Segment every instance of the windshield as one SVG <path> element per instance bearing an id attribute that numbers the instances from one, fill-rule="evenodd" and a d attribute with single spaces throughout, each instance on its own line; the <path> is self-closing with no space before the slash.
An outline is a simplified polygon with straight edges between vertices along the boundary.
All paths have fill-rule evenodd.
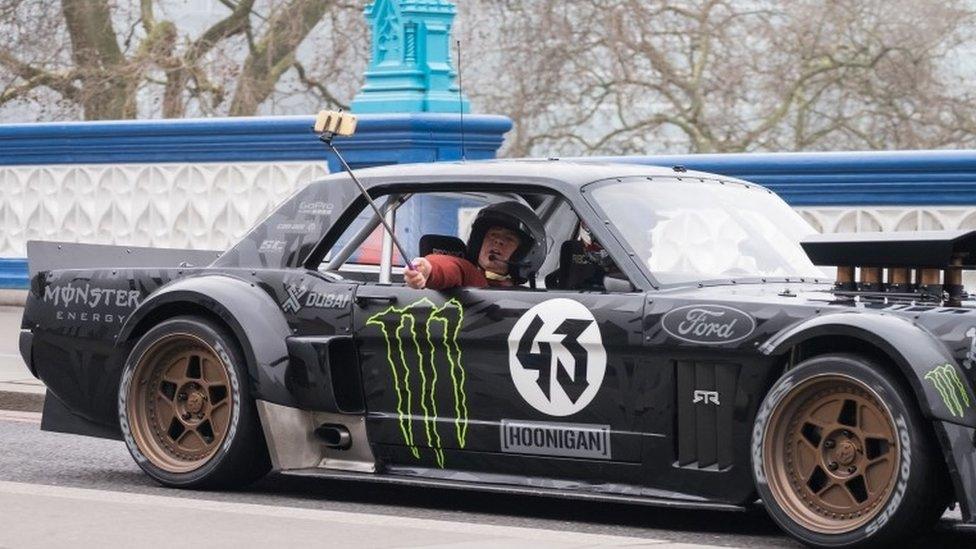
<path id="1" fill-rule="evenodd" d="M 726 278 L 780 277 L 824 277 L 823 273 L 812 264 L 798 243 L 800 239 L 815 232 L 801 217 L 776 195 L 766 189 L 729 181 L 694 181 L 655 177 L 625 180 L 597 186 L 592 191 L 593 198 L 653 276 L 663 284 Z"/>

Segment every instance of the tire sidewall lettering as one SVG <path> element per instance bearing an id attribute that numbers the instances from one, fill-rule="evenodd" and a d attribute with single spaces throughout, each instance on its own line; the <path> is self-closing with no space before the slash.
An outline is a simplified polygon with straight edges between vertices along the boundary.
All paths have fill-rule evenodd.
<path id="1" fill-rule="evenodd" d="M 127 412 L 127 397 L 134 371 L 134 364 L 131 368 L 127 362 L 124 372 L 118 395 L 118 411 L 121 431 L 126 444 L 137 463 L 141 466 L 150 464 L 147 459 L 138 448 L 130 430 Z"/>
<path id="2" fill-rule="evenodd" d="M 756 482 L 763 485 L 767 484 L 762 453 L 763 443 L 765 438 L 769 418 L 784 396 L 796 385 L 792 375 L 782 379 L 768 394 L 758 414 L 753 427 L 751 452 L 752 456 L 754 473 Z"/>
<path id="3" fill-rule="evenodd" d="M 224 454 L 229 450 L 231 444 L 235 439 L 238 427 L 240 415 L 241 398 L 240 383 L 237 370 L 234 362 L 222 344 L 219 340 L 215 340 L 212 344 L 213 348 L 224 363 L 229 375 L 232 391 L 232 411 L 227 433 L 221 447 L 210 463 L 215 463 Z"/>
<path id="4" fill-rule="evenodd" d="M 897 511 L 901 504 L 906 493 L 911 473 L 912 456 L 911 447 L 911 436 L 909 432 L 907 421 L 903 415 L 899 414 L 895 421 L 899 436 L 901 447 L 901 461 L 898 482 L 886 508 L 873 520 L 865 526 L 865 536 L 870 537 L 883 527 Z"/>

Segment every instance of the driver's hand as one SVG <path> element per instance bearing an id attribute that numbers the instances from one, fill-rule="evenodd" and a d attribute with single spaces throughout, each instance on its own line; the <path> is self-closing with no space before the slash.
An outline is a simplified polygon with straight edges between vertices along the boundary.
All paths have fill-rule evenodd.
<path id="1" fill-rule="evenodd" d="M 427 279 L 431 270 L 431 264 L 426 258 L 417 258 L 413 260 L 412 265 L 408 265 L 404 272 L 404 278 L 406 283 L 410 288 L 419 289 L 423 289 L 426 285 Z"/>

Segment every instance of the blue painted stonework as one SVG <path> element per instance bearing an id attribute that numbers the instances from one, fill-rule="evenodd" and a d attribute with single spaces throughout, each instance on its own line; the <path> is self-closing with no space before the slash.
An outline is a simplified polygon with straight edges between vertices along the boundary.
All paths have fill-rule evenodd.
<path id="1" fill-rule="evenodd" d="M 189 162 L 256 162 L 328 160 L 331 172 L 341 168 L 312 132 L 313 116 L 272 117 L 12 124 L 0 125 L 0 165 Z M 348 161 L 356 167 L 403 163 L 460 160 L 460 121 L 457 115 L 430 113 L 361 115 L 356 136 L 336 139 Z M 469 115 L 464 117 L 465 155 L 469 160 L 494 158 L 512 124 L 508 117 L 488 115 Z"/>
<path id="2" fill-rule="evenodd" d="M 469 112 L 468 99 L 459 97 L 451 55 L 451 28 L 456 12 L 454 4 L 446 0 L 377 0 L 365 7 L 365 15 L 371 28 L 372 56 L 366 73 L 364 86 L 351 105 L 352 113 L 439 112 L 446 113 Z"/>
<path id="3" fill-rule="evenodd" d="M 812 153 L 760 153 L 600 157 L 601 160 L 668 166 L 680 165 L 687 168 L 737 177 L 763 185 L 777 193 L 792 206 L 910 206 L 941 205 L 976 206 L 976 150 L 925 151 L 816 152 Z"/>
<path id="4" fill-rule="evenodd" d="M 0 289 L 26 289 L 28 286 L 28 269 L 27 260 L 22 258 L 0 258 Z"/>

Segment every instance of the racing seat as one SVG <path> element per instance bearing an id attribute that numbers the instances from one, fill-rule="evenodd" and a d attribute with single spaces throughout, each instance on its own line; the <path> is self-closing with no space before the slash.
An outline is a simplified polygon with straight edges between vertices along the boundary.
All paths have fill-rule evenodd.
<path id="1" fill-rule="evenodd" d="M 421 257 L 432 254 L 447 255 L 458 257 L 465 258 L 467 250 L 465 244 L 460 238 L 453 236 L 430 234 L 426 234 L 421 237 L 419 243 L 419 253 Z"/>
<path id="2" fill-rule="evenodd" d="M 561 244 L 558 269 L 546 277 L 546 286 L 551 288 L 567 290 L 585 290 L 602 288 L 602 279 L 605 271 L 598 265 L 592 262 L 587 255 L 582 240 L 568 240 Z"/>

